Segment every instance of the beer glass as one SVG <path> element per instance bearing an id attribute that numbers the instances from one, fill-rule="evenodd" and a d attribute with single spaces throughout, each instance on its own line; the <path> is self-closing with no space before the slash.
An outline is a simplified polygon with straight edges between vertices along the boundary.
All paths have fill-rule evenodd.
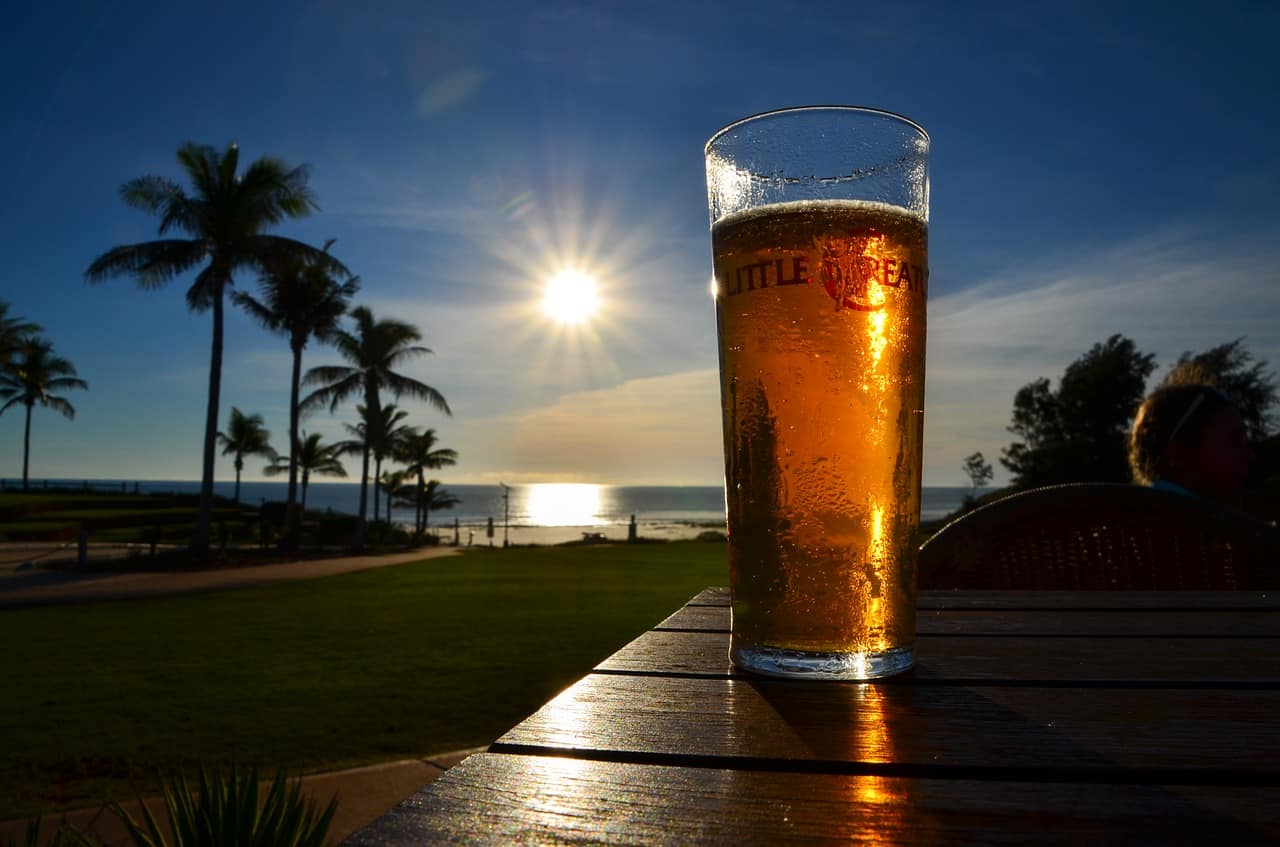
<path id="1" fill-rule="evenodd" d="M 769 112 L 730 124 L 712 137 L 705 148 L 718 332 L 733 621 L 730 660 L 741 669 L 768 675 L 812 679 L 868 679 L 902 672 L 913 665 L 921 475 L 927 282 L 928 134 L 913 121 L 884 111 L 850 107 L 808 107 Z"/>

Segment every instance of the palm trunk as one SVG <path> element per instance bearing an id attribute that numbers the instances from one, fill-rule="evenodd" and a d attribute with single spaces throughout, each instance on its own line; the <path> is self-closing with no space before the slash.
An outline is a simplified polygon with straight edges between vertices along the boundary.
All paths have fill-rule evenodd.
<path id="1" fill-rule="evenodd" d="M 220 392 L 220 378 L 223 350 L 223 282 L 218 280 L 213 299 L 213 326 L 205 433 L 203 455 L 201 488 L 197 515 L 191 543 L 191 551 L 196 557 L 204 558 L 208 556 L 210 541 L 210 531 L 216 451 L 216 439 Z"/>
<path id="2" fill-rule="evenodd" d="M 387 519 L 389 525 L 392 521 L 392 508 L 393 490 L 388 486 L 387 493 L 387 507 L 386 511 Z"/>
<path id="3" fill-rule="evenodd" d="M 31 420 L 33 407 L 33 403 L 26 403 L 26 416 L 24 434 L 23 475 L 23 490 L 27 491 L 29 487 L 28 474 L 29 466 L 30 438 Z"/>
<path id="4" fill-rule="evenodd" d="M 307 490 L 309 479 L 309 473 L 304 472 L 301 483 L 301 494 L 300 511 L 305 512 L 306 499 L 307 495 Z"/>
<path id="5" fill-rule="evenodd" d="M 295 508 L 298 501 L 297 490 L 298 476 L 297 459 L 302 346 L 293 346 L 293 357 L 291 379 L 290 396 L 289 447 L 289 470 L 285 525 L 280 546 L 282 550 L 295 550 L 298 545 L 298 530 L 301 516 Z"/>
<path id="6" fill-rule="evenodd" d="M 368 439 L 368 434 L 371 430 L 371 421 L 376 419 L 380 412 L 379 404 L 375 386 L 369 384 L 369 378 L 366 374 L 365 395 L 365 436 L 363 449 L 360 504 L 356 532 L 352 547 L 357 551 L 361 551 L 364 545 L 365 525 L 367 517 L 370 446 Z"/>
<path id="7" fill-rule="evenodd" d="M 415 533 L 420 536 L 422 535 L 424 526 L 423 521 L 423 503 L 422 498 L 425 485 L 425 480 L 423 471 L 419 468 L 418 477 L 418 491 L 415 500 Z"/>
<path id="8" fill-rule="evenodd" d="M 235 466 L 236 475 L 234 499 L 238 505 L 240 502 L 240 486 L 241 474 L 243 466 L 243 458 L 237 455 Z"/>
<path id="9" fill-rule="evenodd" d="M 381 457 L 375 455 L 375 462 L 374 483 L 375 487 L 374 508 L 374 521 L 376 524 L 379 520 L 379 511 L 380 499 L 377 495 L 377 489 L 381 484 Z"/>
<path id="10" fill-rule="evenodd" d="M 362 452 L 362 466 L 359 511 L 355 537 L 353 541 L 353 549 L 357 552 L 363 550 L 365 526 L 367 515 L 368 476 L 370 452 L 367 443 Z"/>

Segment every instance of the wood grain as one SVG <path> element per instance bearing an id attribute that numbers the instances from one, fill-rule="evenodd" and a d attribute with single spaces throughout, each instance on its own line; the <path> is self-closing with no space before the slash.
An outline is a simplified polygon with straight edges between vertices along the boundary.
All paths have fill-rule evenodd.
<path id="1" fill-rule="evenodd" d="M 1052 610 L 1081 609 L 1217 610 L 1269 610 L 1280 613 L 1280 591 L 1064 591 L 985 590 L 981 591 L 921 590 L 918 599 L 918 609 Z M 722 587 L 708 587 L 691 599 L 687 605 L 729 606 L 730 600 L 729 588 Z"/>
<path id="2" fill-rule="evenodd" d="M 917 613 L 917 634 L 922 637 L 941 636 L 979 637 L 997 635 L 1045 636 L 1192 637 L 1234 638 L 1245 637 L 1280 638 L 1280 615 L 1270 610 L 1159 611 L 1122 609 L 1106 610 L 986 610 L 982 609 L 944 610 L 923 609 Z M 666 631 L 729 632 L 731 611 L 726 606 L 685 606 L 661 622 L 655 629 Z"/>
<path id="3" fill-rule="evenodd" d="M 472 757 L 346 843 L 360 847 L 417 843 L 446 844 L 795 844 L 1073 844 L 1182 845 L 1211 843 L 1258 844 L 1280 838 L 1280 789 L 1007 783 L 808 774 L 786 774 L 580 761 L 557 758 L 483 754 Z"/>
<path id="4" fill-rule="evenodd" d="M 1006 683 L 1111 684 L 1118 686 L 1280 687 L 1280 647 L 1274 639 L 1051 637 L 1037 638 L 1032 645 L 1023 636 L 994 636 L 982 639 L 936 637 L 919 639 L 916 646 L 917 665 L 913 678 L 920 682 Z M 723 677 L 738 675 L 728 662 L 729 633 L 725 632 L 648 631 L 596 667 L 598 672 Z"/>
<path id="5" fill-rule="evenodd" d="M 494 743 L 493 752 L 551 749 L 590 757 L 672 764 L 723 762 L 723 766 L 965 777 L 1019 770 L 1029 779 L 1177 782 L 1203 774 L 1202 782 L 1280 781 L 1280 691 L 1234 691 L 1027 688 L 811 683 L 767 680 L 650 677 L 592 674 L 574 685 Z"/>

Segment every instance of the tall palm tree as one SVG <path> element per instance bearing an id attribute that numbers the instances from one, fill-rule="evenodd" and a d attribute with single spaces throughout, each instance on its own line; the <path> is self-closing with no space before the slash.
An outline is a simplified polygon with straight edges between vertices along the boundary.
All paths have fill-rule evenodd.
<path id="1" fill-rule="evenodd" d="M 11 305 L 0 299 L 0 369 L 8 366 L 20 349 L 25 340 L 43 331 L 42 327 L 36 324 L 28 322 L 20 318 L 7 316 Z"/>
<path id="2" fill-rule="evenodd" d="M 436 448 L 438 440 L 435 429 L 429 428 L 421 432 L 414 431 L 402 438 L 396 458 L 407 466 L 406 471 L 412 474 L 416 474 L 418 491 L 422 491 L 426 486 L 425 477 L 426 471 L 438 469 L 456 464 L 458 454 L 454 449 Z M 415 533 L 421 534 L 424 528 L 420 503 L 415 500 Z"/>
<path id="3" fill-rule="evenodd" d="M 304 431 L 293 452 L 294 459 L 292 463 L 300 473 L 300 511 L 304 514 L 310 476 L 313 474 L 327 476 L 346 477 L 347 473 L 340 460 L 341 450 L 338 444 L 322 445 L 320 433 L 308 435 Z M 273 476 L 288 472 L 291 463 L 283 457 L 277 456 L 273 462 L 264 469 L 264 475 Z"/>
<path id="4" fill-rule="evenodd" d="M 28 478 L 32 411 L 35 405 L 52 408 L 69 419 L 74 419 L 75 409 L 68 401 L 53 392 L 71 389 L 88 389 L 88 383 L 78 378 L 76 370 L 69 360 L 54 354 L 52 343 L 42 338 L 29 337 L 19 346 L 17 354 L 0 374 L 0 400 L 6 401 L 0 408 L 0 414 L 18 404 L 26 406 L 23 455 L 23 491 L 28 490 Z"/>
<path id="5" fill-rule="evenodd" d="M 343 401 L 353 397 L 363 397 L 366 424 L 381 415 L 381 391 L 388 391 L 397 399 L 403 395 L 426 401 L 449 416 L 451 412 L 442 394 L 434 388 L 393 370 L 412 358 L 431 353 L 430 349 L 414 344 L 421 339 L 421 333 L 413 325 L 392 319 L 377 319 L 369 308 L 360 306 L 350 312 L 355 325 L 353 331 L 339 330 L 334 333 L 331 344 L 349 364 L 311 368 L 304 378 L 304 385 L 320 386 L 303 401 L 303 409 L 326 403 L 333 410 Z M 363 449 L 359 514 L 353 548 L 362 549 L 367 507 L 370 448 Z"/>
<path id="6" fill-rule="evenodd" d="M 276 454 L 269 444 L 270 432 L 265 429 L 263 417 L 259 414 L 245 415 L 237 408 L 232 406 L 227 431 L 217 433 L 218 442 L 223 447 L 222 455 L 234 455 L 234 465 L 236 473 L 235 493 L 234 498 L 238 504 L 240 500 L 240 481 L 245 455 L 263 455 L 276 460 Z"/>
<path id="7" fill-rule="evenodd" d="M 289 431 L 290 457 L 285 526 L 280 545 L 287 550 L 296 547 L 299 514 L 296 508 L 298 471 L 296 457 L 300 411 L 301 364 L 303 351 L 311 338 L 325 342 L 337 328 L 360 284 L 358 278 L 348 275 L 341 282 L 329 266 L 294 256 L 287 256 L 271 263 L 258 282 L 259 299 L 241 291 L 233 295 L 233 301 L 269 330 L 286 336 L 292 353 Z M 334 241 L 324 243 L 323 251 L 327 254 Z"/>
<path id="8" fill-rule="evenodd" d="M 239 150 L 234 143 L 221 153 L 213 147 L 186 142 L 178 149 L 177 158 L 193 187 L 190 192 L 168 178 L 150 175 L 128 181 L 119 189 L 125 204 L 160 216 L 159 236 L 176 230 L 189 238 L 168 238 L 116 247 L 97 257 L 85 272 L 90 283 L 120 275 L 132 276 L 142 289 L 154 289 L 202 265 L 186 295 L 188 307 L 195 312 L 213 311 L 213 321 L 199 510 L 190 549 L 200 557 L 208 554 L 223 347 L 224 291 L 233 284 L 233 274 L 243 270 L 264 270 L 273 259 L 292 254 L 345 273 L 341 264 L 320 250 L 293 239 L 267 234 L 267 230 L 288 218 L 304 217 L 318 207 L 307 185 L 307 167 L 291 168 L 275 158 L 261 157 L 239 174 Z"/>
<path id="9" fill-rule="evenodd" d="M 367 448 L 375 464 L 373 475 L 375 488 L 382 476 L 381 468 L 383 460 L 396 451 L 401 438 L 413 429 L 400 423 L 408 416 L 408 412 L 392 404 L 382 407 L 375 416 L 371 416 L 362 404 L 355 407 L 360 420 L 357 424 L 344 424 L 344 428 L 355 438 L 341 443 L 345 453 L 360 454 Z M 379 520 L 379 500 L 375 495 L 374 504 L 374 522 Z"/>

